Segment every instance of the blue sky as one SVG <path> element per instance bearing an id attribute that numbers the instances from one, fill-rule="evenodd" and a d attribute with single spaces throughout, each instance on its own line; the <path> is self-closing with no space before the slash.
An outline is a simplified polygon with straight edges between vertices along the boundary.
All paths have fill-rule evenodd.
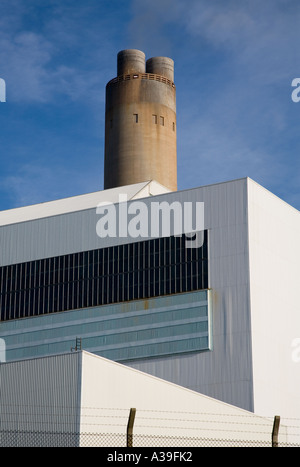
<path id="1" fill-rule="evenodd" d="M 295 0 L 111 0 L 0 0 L 0 77 L 6 81 L 6 103 L 0 103 L 0 210 L 7 209 L 95 191 L 103 189 L 105 84 L 116 75 L 117 52 L 128 47 L 143 50 L 148 58 L 155 56 L 170 56 L 175 62 L 175 81 L 177 92 L 178 163 L 178 189 L 184 189 L 248 176 L 300 210 L 300 104 L 292 101 L 292 80 L 300 76 L 299 44 L 300 40 L 300 2 Z"/>

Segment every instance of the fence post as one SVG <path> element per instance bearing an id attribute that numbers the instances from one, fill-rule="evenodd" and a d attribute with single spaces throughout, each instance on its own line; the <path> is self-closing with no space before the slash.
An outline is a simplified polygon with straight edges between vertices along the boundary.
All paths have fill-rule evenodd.
<path id="1" fill-rule="evenodd" d="M 127 447 L 133 447 L 133 427 L 136 413 L 136 409 L 135 408 L 131 408 L 130 411 L 127 428 Z"/>
<path id="2" fill-rule="evenodd" d="M 278 447 L 278 438 L 279 430 L 280 420 L 280 416 L 275 416 L 274 419 L 272 435 L 272 447 Z"/>

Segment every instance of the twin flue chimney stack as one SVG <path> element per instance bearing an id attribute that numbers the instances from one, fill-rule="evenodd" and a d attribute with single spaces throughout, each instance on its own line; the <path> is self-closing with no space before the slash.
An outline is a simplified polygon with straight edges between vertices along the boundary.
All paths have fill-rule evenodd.
<path id="1" fill-rule="evenodd" d="M 141 51 L 133 49 L 120 51 L 117 58 L 117 77 L 108 82 L 106 89 L 105 148 L 104 189 L 108 189 L 151 180 L 155 180 L 173 191 L 177 191 L 177 164 L 176 91 L 174 83 L 174 63 L 172 59 L 165 57 L 156 57 L 145 60 L 145 54 Z"/>

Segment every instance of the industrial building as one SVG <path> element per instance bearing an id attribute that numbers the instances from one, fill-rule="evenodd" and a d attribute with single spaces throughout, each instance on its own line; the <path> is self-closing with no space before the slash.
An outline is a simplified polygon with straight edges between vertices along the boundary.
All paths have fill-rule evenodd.
<path id="1" fill-rule="evenodd" d="M 148 59 L 146 69 L 144 53 L 130 50 L 118 54 L 118 76 L 107 84 L 105 163 L 104 191 L 0 212 L 0 332 L 3 366 L 19 362 L 40 361 L 77 350 L 85 351 L 192 391 L 194 396 L 198 393 L 263 417 L 300 418 L 300 363 L 293 358 L 293 344 L 300 334 L 299 275 L 300 253 L 300 219 L 298 211 L 247 177 L 177 192 L 176 149 L 176 101 L 172 60 L 162 57 Z M 182 215 L 187 207 L 202 209 L 201 228 L 188 230 Z M 155 219 L 160 225 L 169 220 L 155 237 L 147 227 L 155 220 L 150 216 L 154 204 L 158 210 Z"/>

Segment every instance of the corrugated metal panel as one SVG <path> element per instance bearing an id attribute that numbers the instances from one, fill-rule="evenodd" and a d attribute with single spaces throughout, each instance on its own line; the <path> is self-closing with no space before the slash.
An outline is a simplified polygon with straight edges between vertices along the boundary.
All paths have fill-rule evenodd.
<path id="1" fill-rule="evenodd" d="M 81 366 L 81 353 L 73 353 L 59 356 L 13 362 L 0 364 L 0 406 L 1 410 L 0 423 L 0 431 L 37 432 L 55 432 L 57 436 L 57 445 L 59 445 L 59 437 L 61 433 L 67 433 L 71 432 L 78 433 L 80 429 Z"/>

